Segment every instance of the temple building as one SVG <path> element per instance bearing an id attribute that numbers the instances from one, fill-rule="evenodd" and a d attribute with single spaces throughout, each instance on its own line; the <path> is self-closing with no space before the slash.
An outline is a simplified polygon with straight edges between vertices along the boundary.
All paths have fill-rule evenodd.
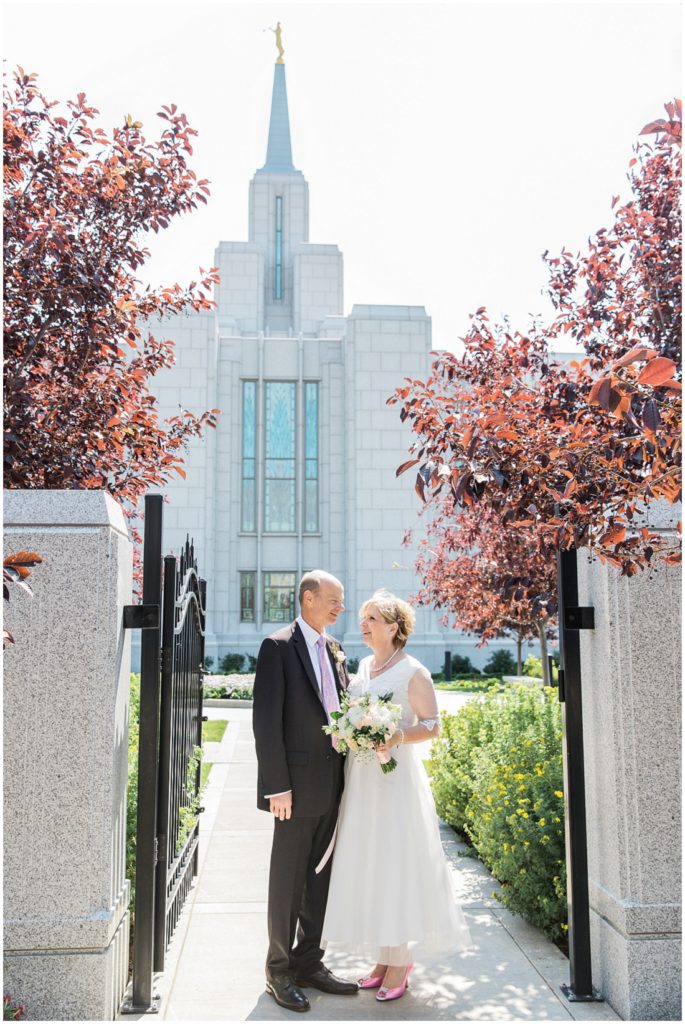
<path id="1" fill-rule="evenodd" d="M 188 533 L 194 540 L 208 588 L 207 654 L 219 658 L 229 651 L 256 654 L 262 638 L 297 615 L 296 584 L 304 571 L 317 567 L 328 569 L 344 583 L 346 610 L 332 631 L 353 658 L 368 653 L 359 640 L 358 608 L 380 586 L 407 598 L 419 588 L 413 565 L 416 551 L 402 547 L 404 532 L 416 524 L 419 505 L 410 474 L 396 479 L 395 469 L 406 457 L 412 433 L 386 401 L 405 376 L 426 378 L 430 366 L 431 321 L 423 306 L 355 305 L 346 315 L 343 298 L 343 256 L 336 245 L 309 241 L 309 184 L 293 163 L 284 63 L 275 65 L 266 159 L 249 184 L 249 240 L 219 242 L 214 260 L 222 279 L 215 292 L 216 310 L 159 320 L 152 331 L 175 342 L 177 365 L 152 381 L 163 418 L 178 412 L 179 405 L 197 412 L 215 407 L 222 410 L 217 430 L 192 443 L 186 461 L 187 477 L 165 487 L 164 549 L 179 551 Z M 412 652 L 434 671 L 443 664 L 445 648 L 467 654 L 481 666 L 487 655 L 473 641 L 439 625 L 437 614 L 418 608 Z"/>

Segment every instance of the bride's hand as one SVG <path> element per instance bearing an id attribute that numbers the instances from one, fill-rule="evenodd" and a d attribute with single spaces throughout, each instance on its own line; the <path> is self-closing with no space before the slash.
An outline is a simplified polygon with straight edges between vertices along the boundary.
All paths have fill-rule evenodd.
<path id="1" fill-rule="evenodd" d="M 390 736 L 385 742 L 379 745 L 376 749 L 381 753 L 390 753 L 391 747 L 398 745 L 401 739 L 401 731 L 398 730 Z"/>

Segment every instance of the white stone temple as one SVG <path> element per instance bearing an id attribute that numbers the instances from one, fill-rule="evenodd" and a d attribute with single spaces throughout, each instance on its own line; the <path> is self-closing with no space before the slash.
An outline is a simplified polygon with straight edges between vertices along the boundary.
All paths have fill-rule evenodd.
<path id="1" fill-rule="evenodd" d="M 343 256 L 336 245 L 309 241 L 309 188 L 302 172 L 293 165 L 284 63 L 276 63 L 266 159 L 249 185 L 249 240 L 219 242 L 214 261 L 222 278 L 214 296 L 218 307 L 210 313 L 174 317 L 155 323 L 154 332 L 175 342 L 177 365 L 152 381 L 163 418 L 177 413 L 180 405 L 191 410 L 222 409 L 217 430 L 191 445 L 186 462 L 187 477 L 165 488 L 164 551 L 179 551 L 188 533 L 194 539 L 200 568 L 208 583 L 208 630 L 205 652 L 216 659 L 229 651 L 256 654 L 261 639 L 297 615 L 296 584 L 303 572 L 316 566 L 333 572 L 345 585 L 346 611 L 333 631 L 352 658 L 368 653 L 359 641 L 358 608 L 380 586 L 407 598 L 419 589 L 413 568 L 416 551 L 402 547 L 404 532 L 416 525 L 420 505 L 411 472 L 396 479 L 396 467 L 406 459 L 412 433 L 386 401 L 406 375 L 426 379 L 430 367 L 431 321 L 423 306 L 355 305 L 346 316 L 343 301 Z M 467 654 L 480 666 L 490 654 L 470 639 L 438 624 L 438 615 L 419 608 L 411 652 L 435 671 L 443 665 L 445 649 Z"/>

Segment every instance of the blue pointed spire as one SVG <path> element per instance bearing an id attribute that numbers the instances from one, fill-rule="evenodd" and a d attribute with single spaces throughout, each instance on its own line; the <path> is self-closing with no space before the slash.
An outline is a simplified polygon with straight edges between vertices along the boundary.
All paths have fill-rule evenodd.
<path id="1" fill-rule="evenodd" d="M 285 64 L 276 62 L 275 68 L 266 162 L 261 170 L 265 172 L 296 172 L 292 158 L 289 119 L 285 73 Z"/>

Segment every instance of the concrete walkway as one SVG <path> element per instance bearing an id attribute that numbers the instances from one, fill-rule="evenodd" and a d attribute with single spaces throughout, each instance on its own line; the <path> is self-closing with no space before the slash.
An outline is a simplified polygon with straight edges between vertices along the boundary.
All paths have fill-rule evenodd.
<path id="1" fill-rule="evenodd" d="M 166 971 L 155 986 L 162 998 L 160 1014 L 163 1019 L 196 1021 L 293 1020 L 295 1015 L 278 1007 L 264 991 L 264 962 L 267 940 L 265 919 L 268 867 L 273 823 L 268 815 L 255 809 L 256 765 L 249 709 L 206 708 L 210 718 L 228 718 L 230 722 L 221 744 L 207 744 L 206 756 L 215 761 L 205 793 L 199 875 L 185 907 L 167 957 Z M 402 1000 L 382 1006 L 370 991 L 349 997 L 333 997 L 308 989 L 311 1008 L 307 1020 L 588 1020 L 619 1020 L 607 1003 L 568 1003 L 559 987 L 568 980 L 568 960 L 536 930 L 504 909 L 493 897 L 497 884 L 479 861 L 463 856 L 465 847 L 445 825 L 442 839 L 453 877 L 455 895 L 464 908 L 476 947 L 463 953 L 417 964 L 412 976 L 412 986 Z M 359 976 L 368 965 L 338 955 L 326 961 L 335 972 L 350 979 Z M 440 705 L 452 709 L 465 700 L 462 695 L 441 695 Z"/>

